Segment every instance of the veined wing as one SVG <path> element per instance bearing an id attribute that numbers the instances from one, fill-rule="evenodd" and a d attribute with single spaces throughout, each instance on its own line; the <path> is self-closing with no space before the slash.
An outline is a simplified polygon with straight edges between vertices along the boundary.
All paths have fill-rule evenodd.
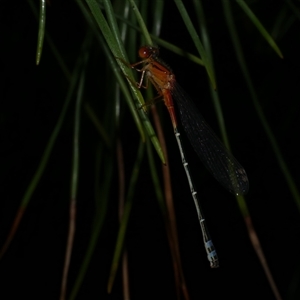
<path id="1" fill-rule="evenodd" d="M 241 195 L 247 193 L 249 186 L 247 175 L 244 169 L 219 139 L 204 119 L 193 102 L 183 89 L 176 83 L 171 90 L 172 95 L 179 109 L 182 125 L 194 149 L 205 166 L 212 174 L 219 183 L 232 193 Z"/>

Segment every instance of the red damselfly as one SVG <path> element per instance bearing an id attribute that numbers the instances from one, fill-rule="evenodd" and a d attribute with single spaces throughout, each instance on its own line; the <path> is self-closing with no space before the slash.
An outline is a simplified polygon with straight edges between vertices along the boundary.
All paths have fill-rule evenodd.
<path id="1" fill-rule="evenodd" d="M 150 81 L 163 99 L 171 118 L 174 132 L 178 145 L 181 156 L 183 166 L 185 170 L 191 192 L 196 208 L 203 236 L 204 243 L 208 258 L 211 267 L 215 268 L 219 266 L 218 257 L 210 236 L 200 204 L 197 193 L 192 180 L 188 164 L 182 144 L 176 115 L 174 105 L 174 99 L 179 111 L 182 125 L 194 149 L 202 162 L 215 178 L 222 185 L 229 191 L 237 195 L 244 195 L 248 190 L 249 184 L 245 170 L 228 150 L 221 142 L 202 116 L 193 102 L 178 84 L 172 71 L 159 57 L 159 52 L 158 48 L 150 46 L 144 46 L 139 49 L 139 55 L 142 60 L 129 66 L 142 73 L 140 80 L 137 84 L 138 89 L 142 87 L 144 80 Z M 143 67 L 139 68 L 140 64 Z"/>

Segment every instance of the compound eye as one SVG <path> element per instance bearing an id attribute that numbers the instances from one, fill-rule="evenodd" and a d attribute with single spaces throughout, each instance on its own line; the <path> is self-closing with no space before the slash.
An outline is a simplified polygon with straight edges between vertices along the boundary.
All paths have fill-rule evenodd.
<path id="1" fill-rule="evenodd" d="M 140 48 L 138 53 L 141 58 L 145 59 L 150 57 L 152 53 L 153 52 L 152 47 L 148 46 L 144 46 Z"/>

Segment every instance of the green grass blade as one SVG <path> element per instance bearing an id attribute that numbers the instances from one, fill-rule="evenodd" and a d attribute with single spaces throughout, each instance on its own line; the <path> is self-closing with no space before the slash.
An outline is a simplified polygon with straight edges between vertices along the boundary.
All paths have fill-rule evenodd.
<path id="1" fill-rule="evenodd" d="M 110 138 L 109 138 L 108 134 L 99 120 L 96 114 L 92 108 L 89 103 L 84 103 L 84 108 L 90 119 L 99 133 L 107 148 L 111 148 L 112 147 Z"/>
<path id="2" fill-rule="evenodd" d="M 46 15 L 46 1 L 44 0 L 40 0 L 40 7 L 39 24 L 38 37 L 37 48 L 36 59 L 36 63 L 38 66 L 41 58 L 43 45 L 45 33 Z"/>
<path id="3" fill-rule="evenodd" d="M 69 299 L 72 300 L 76 299 L 76 297 L 84 279 L 91 261 L 94 252 L 106 217 L 107 209 L 109 201 L 109 195 L 112 184 L 113 173 L 114 165 L 114 158 L 111 154 L 111 152 L 105 152 L 103 143 L 97 147 L 96 152 L 95 175 L 95 194 L 96 210 L 94 220 L 94 224 L 92 234 L 90 238 L 84 258 L 83 262 L 78 272 L 78 275 L 71 291 Z M 102 174 L 105 174 L 103 182 L 99 186 L 99 183 L 103 177 Z M 102 164 L 104 164 L 102 168 L 101 167 Z"/>
<path id="4" fill-rule="evenodd" d="M 95 0 L 86 0 L 87 3 L 107 43 L 111 51 L 116 58 L 120 58 L 126 61 L 126 57 L 124 57 L 122 52 L 120 49 L 115 35 L 119 34 L 119 31 L 112 32 L 102 13 L 98 4 Z M 139 109 L 139 113 L 140 117 L 149 136 L 161 160 L 164 162 L 163 152 L 162 151 L 152 126 L 143 110 Z M 133 82 L 135 82 L 133 77 L 131 68 L 129 68 L 123 63 L 118 59 L 117 60 L 118 64 L 126 77 L 130 79 L 128 81 L 132 91 L 139 103 L 142 105 L 145 103 L 143 98 L 140 92 L 136 87 Z M 107 5 L 107 9 L 111 9 L 111 5 Z M 111 22 L 114 22 L 113 18 L 111 18 Z"/>
<path id="5" fill-rule="evenodd" d="M 79 76 L 79 71 L 82 65 L 83 61 L 82 55 L 80 55 L 76 62 L 74 71 L 72 75 L 70 83 L 68 92 L 66 98 L 57 122 L 48 141 L 38 166 L 25 192 L 20 204 L 19 211 L 22 211 L 22 215 L 27 207 L 38 184 L 45 170 L 54 146 L 59 133 L 66 115 L 66 113 L 74 93 L 77 83 Z M 22 217 L 16 216 L 15 222 L 1 251 L 1 256 L 3 255 L 9 246 L 16 232 L 21 221 Z M 88 46 L 88 42 L 87 38 L 82 45 L 82 52 Z"/>
<path id="6" fill-rule="evenodd" d="M 206 52 L 194 27 L 182 1 L 180 0 L 174 0 L 175 4 L 176 4 L 179 11 L 185 24 L 190 35 L 202 59 L 207 72 L 211 82 L 214 89 L 216 89 L 216 86 L 215 75 Z"/>
<path id="7" fill-rule="evenodd" d="M 199 56 L 194 55 L 175 45 L 159 38 L 154 36 L 152 36 L 153 40 L 159 45 L 173 52 L 174 53 L 184 57 L 192 62 L 193 62 L 199 65 L 204 66 L 203 60 L 198 57 Z"/>
<path id="8" fill-rule="evenodd" d="M 89 52 L 86 52 L 84 56 L 84 64 L 79 81 L 75 106 L 74 122 L 73 143 L 73 151 L 71 177 L 70 201 L 69 206 L 69 221 L 67 242 L 63 272 L 62 281 L 61 292 L 60 299 L 66 299 L 67 287 L 67 282 L 69 271 L 70 264 L 76 229 L 76 223 L 77 201 L 77 195 L 79 180 L 79 166 L 80 128 L 81 109 L 86 75 L 85 71 Z"/>
<path id="9" fill-rule="evenodd" d="M 43 173 L 48 162 L 49 158 L 54 146 L 56 140 L 62 125 L 69 105 L 73 96 L 77 83 L 79 76 L 79 69 L 82 63 L 82 58 L 79 58 L 78 60 L 70 82 L 70 86 L 63 106 L 59 117 L 55 127 L 51 135 L 47 144 L 44 152 L 42 156 L 41 161 L 38 167 L 30 184 L 29 185 L 21 202 L 21 207 L 26 207 Z"/>
<path id="10" fill-rule="evenodd" d="M 90 14 L 82 2 L 77 0 L 77 3 L 81 10 L 86 20 L 89 24 L 95 34 L 97 39 L 103 50 L 107 58 L 108 63 L 109 62 L 123 93 L 131 113 L 138 129 L 143 140 L 145 140 L 144 132 L 138 112 L 135 104 L 134 104 L 126 83 L 123 76 L 120 74 L 118 66 L 115 59 L 111 53 L 108 49 L 102 36 L 98 34 L 98 27 L 93 21 L 90 16 Z M 129 78 L 133 78 L 132 72 L 130 68 L 126 74 Z M 144 101 L 141 94 L 136 94 L 138 99 L 142 99 L 144 104 Z M 136 88 L 133 89 L 136 91 Z"/>
<path id="11" fill-rule="evenodd" d="M 153 26 L 152 31 L 151 31 L 154 36 L 159 36 L 161 32 L 162 25 L 164 14 L 164 5 L 165 5 L 164 1 L 154 1 L 151 3 L 153 7 L 150 9 L 156 13 L 153 16 Z M 151 36 L 152 38 L 152 35 Z"/>
<path id="12" fill-rule="evenodd" d="M 154 160 L 152 148 L 150 146 L 149 141 L 147 138 L 146 144 L 147 154 L 149 167 L 151 174 L 152 179 L 154 188 L 154 193 L 155 191 L 157 201 L 164 216 L 166 216 L 166 207 L 165 203 L 162 188 L 159 179 L 158 171 L 157 170 L 155 160 Z"/>
<path id="13" fill-rule="evenodd" d="M 49 46 L 53 55 L 64 74 L 67 79 L 70 80 L 71 75 L 63 59 L 55 45 L 55 44 L 52 39 L 49 35 L 45 29 L 44 34 L 44 35 Z M 40 20 L 40 14 L 38 14 L 37 9 L 34 4 L 32 0 L 28 0 L 28 2 L 33 13 L 36 18 Z M 39 38 L 38 41 L 40 40 Z"/>
<path id="14" fill-rule="evenodd" d="M 118 45 L 118 47 L 122 54 L 121 58 L 125 58 L 127 57 L 126 54 L 119 30 L 114 11 L 110 1 L 108 0 L 103 0 L 103 2 L 106 14 L 111 31 Z"/>
<path id="15" fill-rule="evenodd" d="M 280 167 L 285 177 L 299 209 L 300 209 L 300 199 L 298 191 L 294 182 L 286 165 L 274 135 L 266 119 L 260 104 L 253 85 L 243 53 L 231 11 L 230 3 L 227 1 L 223 1 L 224 10 L 225 16 L 238 61 L 250 93 L 254 106 L 275 154 Z M 281 300 L 281 297 L 268 265 L 259 240 L 252 224 L 251 218 L 246 215 L 247 211 L 245 211 L 245 203 L 243 197 L 239 196 L 237 197 L 241 212 L 243 212 L 247 227 L 250 239 L 252 243 L 257 255 L 259 258 L 270 286 L 276 299 Z"/>
<path id="16" fill-rule="evenodd" d="M 130 180 L 129 188 L 124 209 L 124 211 L 121 222 L 117 238 L 116 246 L 114 254 L 108 282 L 108 287 L 107 289 L 109 294 L 111 292 L 116 275 L 119 264 L 120 259 L 124 245 L 125 235 L 133 202 L 134 194 L 143 157 L 145 148 L 143 143 L 141 140 L 139 146 L 135 163 L 133 167 L 132 174 Z"/>
<path id="17" fill-rule="evenodd" d="M 153 43 L 150 35 L 146 25 L 143 18 L 136 5 L 134 0 L 129 0 L 130 3 L 132 7 L 134 13 L 137 19 L 138 25 L 139 23 L 139 28 L 140 28 L 146 42 L 146 44 L 151 45 L 153 45 Z"/>
<path id="18" fill-rule="evenodd" d="M 259 101 L 253 85 L 243 53 L 242 48 L 240 44 L 239 39 L 234 23 L 228 3 L 224 7 L 227 17 L 226 17 L 233 44 L 236 52 L 236 56 L 240 65 L 241 69 L 249 90 L 254 106 L 267 136 L 274 152 L 276 156 L 279 166 L 285 178 L 291 193 L 300 213 L 300 195 L 294 180 L 288 168 L 275 137 L 265 116 L 262 108 Z"/>
<path id="19" fill-rule="evenodd" d="M 197 56 L 192 54 L 177 46 L 167 41 L 160 38 L 155 34 L 150 34 L 151 39 L 156 43 L 161 46 L 179 55 L 183 56 L 188 59 L 197 64 L 204 66 L 204 64 L 202 60 Z M 126 18 L 115 13 L 115 17 L 122 22 L 123 26 L 125 24 L 136 31 L 137 32 L 142 32 L 141 29 L 132 22 Z M 135 42 L 129 37 L 130 41 L 128 46 L 132 48 L 131 52 L 135 53 L 133 57 L 136 57 L 136 53 L 137 47 Z M 153 30 L 159 30 L 160 25 L 153 25 Z M 159 1 L 158 2 L 158 10 L 161 10 L 160 6 L 164 3 Z M 86 18 L 88 22 L 92 22 L 91 21 L 88 13 L 86 17 Z M 155 13 L 155 19 L 159 17 Z M 80 7 L 81 7 L 85 8 L 79 2 Z"/>
<path id="20" fill-rule="evenodd" d="M 208 31 L 208 30 L 203 9 L 202 2 L 201 1 L 193 0 L 194 4 L 195 10 L 199 24 L 199 28 L 202 40 L 204 41 L 204 47 L 206 51 L 208 59 L 209 59 L 211 67 L 213 68 L 213 71 L 215 74 L 214 65 L 213 59 Z M 223 142 L 228 149 L 230 149 L 230 146 L 226 129 L 224 118 L 220 101 L 218 92 L 214 90 L 212 86 L 210 86 L 210 90 L 215 110 Z"/>
<path id="21" fill-rule="evenodd" d="M 282 52 L 281 51 L 277 45 L 274 40 L 267 31 L 261 23 L 248 6 L 243 0 L 236 0 L 237 2 L 246 14 L 257 28 L 261 34 L 273 49 L 279 56 L 281 58 L 283 58 Z"/>

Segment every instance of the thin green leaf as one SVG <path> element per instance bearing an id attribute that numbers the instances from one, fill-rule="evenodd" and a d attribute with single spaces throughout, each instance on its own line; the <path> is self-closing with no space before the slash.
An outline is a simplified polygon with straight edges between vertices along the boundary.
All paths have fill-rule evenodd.
<path id="1" fill-rule="evenodd" d="M 63 59 L 55 45 L 46 30 L 45 29 L 45 34 L 46 40 L 58 64 L 61 68 L 62 71 L 67 79 L 70 80 L 71 75 Z M 28 0 L 28 2 L 33 13 L 36 18 L 38 19 L 40 18 L 40 14 L 38 14 L 37 9 L 35 5 L 32 0 Z"/>
<path id="2" fill-rule="evenodd" d="M 236 55 L 246 82 L 256 111 L 275 154 L 279 165 L 289 187 L 299 211 L 300 211 L 300 194 L 287 166 L 283 156 L 282 156 L 280 148 L 265 116 L 254 87 L 248 69 L 239 40 L 239 37 L 236 30 L 233 18 L 229 4 L 226 1 L 222 2 L 227 4 L 224 7 L 224 11 L 226 15 L 226 18 L 229 29 L 234 47 L 235 47 Z"/>
<path id="3" fill-rule="evenodd" d="M 251 79 L 242 49 L 234 22 L 229 1 L 224 0 L 223 4 L 225 16 L 231 37 L 236 53 L 237 58 L 238 60 L 252 99 L 255 108 L 263 127 L 273 149 L 280 167 L 287 181 L 289 187 L 297 205 L 300 211 L 300 196 L 296 186 L 284 160 L 274 135 L 266 119 L 259 101 Z M 253 227 L 246 204 L 242 196 L 237 196 L 239 207 L 244 216 L 245 222 L 248 230 L 249 236 L 257 255 L 258 256 L 274 295 L 277 300 L 281 300 L 282 299 L 269 268 L 259 240 Z"/>
<path id="4" fill-rule="evenodd" d="M 299 8 L 294 4 L 293 3 L 291 0 L 286 0 L 287 3 L 290 7 L 297 18 L 300 19 L 300 15 Z"/>
<path id="5" fill-rule="evenodd" d="M 131 68 L 130 68 L 123 63 L 126 61 L 126 57 L 124 57 L 122 52 L 120 49 L 115 35 L 120 33 L 118 30 L 112 32 L 101 11 L 98 4 L 95 0 L 86 0 L 87 3 L 107 43 L 111 51 L 116 58 L 122 58 L 123 62 L 118 59 L 116 59 L 121 69 L 128 80 L 132 91 L 136 98 L 142 106 L 145 102 L 139 90 L 134 83 L 135 81 L 133 77 Z M 148 134 L 160 158 L 164 163 L 163 151 L 162 153 L 161 147 L 150 122 L 142 109 L 138 110 L 141 119 Z M 111 5 L 107 5 L 107 9 L 111 9 Z M 112 23 L 114 21 L 111 19 Z"/>
<path id="6" fill-rule="evenodd" d="M 214 69 L 213 55 L 212 54 L 208 30 L 205 18 L 205 15 L 201 1 L 194 0 L 194 3 L 195 11 L 198 17 L 199 26 L 200 34 L 201 32 L 201 37 L 204 42 L 204 47 L 210 61 L 211 67 L 213 68 L 213 72 L 215 72 Z M 228 149 L 230 149 L 230 146 L 227 133 L 223 114 L 221 104 L 218 93 L 218 91 L 215 91 L 211 86 L 210 90 L 215 110 L 223 142 Z"/>
<path id="7" fill-rule="evenodd" d="M 38 37 L 37 48 L 36 59 L 36 63 L 38 66 L 41 58 L 43 45 L 45 32 L 46 16 L 46 1 L 44 0 L 40 0 L 40 6 L 39 25 Z"/>
<path id="8" fill-rule="evenodd" d="M 77 83 L 79 75 L 79 69 L 82 63 L 82 58 L 79 58 L 76 64 L 76 66 L 71 79 L 70 84 L 69 90 L 63 106 L 59 117 L 55 127 L 51 135 L 47 144 L 39 165 L 36 171 L 30 184 L 29 185 L 21 202 L 21 207 L 26 207 L 44 171 L 49 159 L 51 153 L 58 135 L 62 125 L 69 105 L 74 93 Z"/>
<path id="9" fill-rule="evenodd" d="M 49 139 L 37 168 L 30 183 L 29 184 L 21 201 L 19 209 L 22 211 L 22 215 L 16 216 L 14 224 L 9 234 L 7 239 L 4 244 L 1 251 L 1 256 L 3 255 L 9 246 L 15 234 L 22 219 L 22 216 L 27 207 L 36 188 L 44 172 L 48 162 L 57 138 L 61 128 L 66 115 L 66 113 L 74 93 L 77 83 L 79 75 L 79 71 L 82 65 L 83 61 L 82 55 L 80 55 L 75 65 L 75 68 L 70 83 L 68 92 L 58 120 Z M 82 51 L 84 52 L 90 41 L 87 38 L 82 45 Z"/>
<path id="10" fill-rule="evenodd" d="M 197 49 L 202 59 L 207 72 L 211 82 L 214 89 L 216 89 L 216 85 L 215 76 L 213 70 L 206 52 L 194 27 L 182 1 L 180 0 L 174 0 L 175 4 L 176 4 L 188 31 L 191 37 L 194 42 Z"/>
<path id="11" fill-rule="evenodd" d="M 89 52 L 87 51 L 84 56 L 84 64 L 82 72 L 80 78 L 78 86 L 75 108 L 74 122 L 73 145 L 72 172 L 71 170 L 71 187 L 69 209 L 69 224 L 67 242 L 63 272 L 62 281 L 61 292 L 60 299 L 65 299 L 67 290 L 67 282 L 72 252 L 74 241 L 76 226 L 77 197 L 78 186 L 79 176 L 79 166 L 80 126 L 81 108 L 82 104 L 86 73 L 85 72 Z"/>
<path id="12" fill-rule="evenodd" d="M 153 43 L 150 35 L 143 18 L 141 14 L 138 9 L 138 8 L 135 3 L 134 0 L 129 0 L 130 3 L 132 7 L 134 13 L 136 17 L 140 28 L 142 33 L 143 33 L 146 43 L 146 44 L 151 45 L 153 45 Z"/>
<path id="13" fill-rule="evenodd" d="M 173 44 L 161 39 L 157 37 L 152 36 L 153 40 L 157 42 L 158 44 L 171 51 L 174 53 L 175 53 L 186 58 L 193 62 L 202 66 L 204 66 L 204 64 L 202 60 L 198 57 L 192 54 Z"/>
<path id="14" fill-rule="evenodd" d="M 197 64 L 204 66 L 204 64 L 202 60 L 198 57 L 173 44 L 160 38 L 154 34 L 150 34 L 151 39 L 158 45 L 159 45 L 179 55 L 183 56 L 188 59 Z M 116 18 L 121 21 L 123 25 L 126 24 L 137 32 L 142 32 L 141 29 L 128 19 L 116 14 Z M 133 46 L 136 52 L 137 46 L 136 48 L 136 43 L 131 40 L 133 39 L 130 39 L 129 43 L 128 41 L 128 46 L 131 47 Z M 87 18 L 87 21 L 91 21 L 90 18 Z M 159 1 L 158 1 L 158 3 L 164 3 Z M 155 28 L 160 26 L 156 25 Z"/>
<path id="15" fill-rule="evenodd" d="M 126 232 L 130 214 L 133 203 L 134 194 L 139 173 L 141 164 L 143 157 L 145 148 L 142 140 L 139 145 L 139 146 L 135 163 L 133 168 L 129 186 L 129 188 L 124 209 L 124 212 L 120 226 L 117 239 L 116 246 L 112 263 L 108 284 L 108 293 L 110 293 L 112 289 L 115 278 L 119 264 L 120 259 L 124 245 L 125 234 Z"/>
<path id="16" fill-rule="evenodd" d="M 94 185 L 95 187 L 95 195 L 96 209 L 95 213 L 93 230 L 87 248 L 82 264 L 80 268 L 72 290 L 69 299 L 72 300 L 76 299 L 76 297 L 84 279 L 87 271 L 100 235 L 102 229 L 106 215 L 109 201 L 109 193 L 111 189 L 112 183 L 112 178 L 114 167 L 114 157 L 110 151 L 108 152 L 103 151 L 103 144 L 100 144 L 96 150 L 95 177 Z M 103 178 L 103 182 L 101 185 L 101 179 Z M 105 165 L 101 168 L 102 163 Z M 105 174 L 104 178 L 102 174 Z"/>
<path id="17" fill-rule="evenodd" d="M 155 161 L 153 155 L 152 149 L 150 146 L 148 139 L 146 141 L 146 145 L 148 161 L 152 179 L 155 193 L 156 193 L 156 198 L 159 204 L 161 210 L 165 218 L 166 214 L 166 206 L 162 190 L 160 183 L 159 176 L 157 170 Z"/>
<path id="18" fill-rule="evenodd" d="M 151 1 L 151 3 L 153 7 L 151 10 L 155 12 L 154 16 L 153 14 L 153 26 L 152 31 L 151 31 L 154 36 L 159 36 L 161 32 L 162 23 L 164 14 L 164 6 L 165 2 L 163 1 L 157 0 L 155 1 Z M 152 38 L 152 35 L 151 36 Z"/>
<path id="19" fill-rule="evenodd" d="M 267 31 L 261 23 L 248 6 L 243 0 L 236 0 L 237 2 L 247 15 L 265 39 L 279 56 L 281 58 L 283 58 L 281 51 L 277 45 L 274 40 Z"/>
<path id="20" fill-rule="evenodd" d="M 98 34 L 98 27 L 93 21 L 90 16 L 90 14 L 86 8 L 81 1 L 77 0 L 77 3 L 81 10 L 86 20 L 89 24 L 96 36 L 106 56 L 108 61 L 111 65 L 111 67 L 124 95 L 127 104 L 129 108 L 140 134 L 143 140 L 145 140 L 144 131 L 136 107 L 137 106 L 133 103 L 132 98 L 125 82 L 124 77 L 120 74 L 118 65 L 116 64 L 116 60 L 108 49 L 103 38 L 103 36 Z M 133 78 L 132 72 L 127 67 L 126 71 L 128 71 L 127 76 Z M 141 93 L 140 95 L 141 98 L 144 103 Z M 133 89 L 136 91 L 136 88 Z"/>
<path id="21" fill-rule="evenodd" d="M 96 114 L 92 108 L 89 103 L 84 103 L 84 108 L 90 119 L 93 123 L 99 133 L 105 144 L 107 148 L 111 148 L 111 141 L 108 135 L 108 134 L 101 123 Z"/>
<path id="22" fill-rule="evenodd" d="M 111 1 L 107 0 L 103 0 L 103 2 L 107 18 L 113 35 L 118 45 L 118 47 L 122 54 L 121 58 L 126 58 L 126 54 L 119 30 L 115 15 L 115 13 L 111 4 Z"/>

